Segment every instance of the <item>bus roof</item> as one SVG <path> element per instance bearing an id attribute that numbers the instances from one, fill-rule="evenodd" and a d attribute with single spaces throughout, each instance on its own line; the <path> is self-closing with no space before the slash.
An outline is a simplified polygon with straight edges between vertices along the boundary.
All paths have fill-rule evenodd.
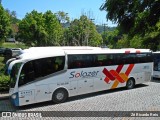
<path id="1" fill-rule="evenodd" d="M 140 53 L 153 52 L 148 49 L 112 49 L 96 47 L 35 47 L 27 49 L 22 54 L 18 56 L 16 60 L 12 61 L 10 65 L 9 64 L 9 69 L 11 69 L 14 64 L 20 62 L 25 62 L 31 60 L 42 58 L 48 57 L 61 56 L 65 56 L 67 54 L 102 54 L 109 53 L 107 54 L 114 53 L 112 54 L 117 53 Z"/>
<path id="2" fill-rule="evenodd" d="M 153 52 L 153 54 L 159 54 L 160 52 L 160 51 L 155 51 L 157 52 Z"/>
<path id="3" fill-rule="evenodd" d="M 131 49 L 133 48 L 129 49 L 128 48 L 124 49 L 112 49 L 96 47 L 82 46 L 76 46 L 78 47 L 74 46 L 72 47 L 70 46 L 66 47 L 34 47 L 24 50 L 24 52 L 18 57 L 21 59 L 35 59 L 48 57 L 57 56 L 64 56 L 66 54 L 102 54 L 109 53 L 107 54 L 114 53 L 136 53 L 151 52 L 149 49 Z"/>
<path id="4" fill-rule="evenodd" d="M 101 49 L 86 50 L 66 50 L 64 51 L 68 54 L 103 54 L 108 53 L 109 54 L 114 53 L 112 54 L 121 53 L 138 53 L 151 52 L 149 49 L 105 49 L 101 48 Z"/>

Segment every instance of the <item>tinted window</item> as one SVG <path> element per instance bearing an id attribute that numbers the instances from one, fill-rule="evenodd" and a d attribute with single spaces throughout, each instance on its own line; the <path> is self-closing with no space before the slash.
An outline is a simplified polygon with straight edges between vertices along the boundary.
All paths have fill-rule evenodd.
<path id="1" fill-rule="evenodd" d="M 90 54 L 82 55 L 69 55 L 68 58 L 68 67 L 69 69 L 82 68 L 92 67 L 107 66 L 113 65 L 128 64 L 132 64 L 141 63 L 152 62 L 152 54 L 148 53 L 119 53 L 120 54 L 114 53 L 116 54 L 92 54 L 88 55 Z"/>
<path id="2" fill-rule="evenodd" d="M 101 54 L 97 55 L 94 55 L 95 60 L 94 61 L 94 67 L 103 66 L 114 65 L 115 63 L 115 58 L 113 54 Z"/>
<path id="3" fill-rule="evenodd" d="M 154 54 L 154 70 L 156 71 L 160 71 L 160 54 Z"/>
<path id="4" fill-rule="evenodd" d="M 152 62 L 153 60 L 152 59 L 152 55 L 148 53 L 143 53 L 141 54 L 136 54 L 136 63 L 141 63 Z"/>
<path id="5" fill-rule="evenodd" d="M 83 68 L 92 67 L 93 65 L 93 55 L 69 55 L 68 58 L 68 68 L 70 69 L 79 68 Z"/>
<path id="6" fill-rule="evenodd" d="M 44 58 L 35 60 L 27 62 L 28 63 L 25 63 L 22 69 L 20 76 L 19 85 L 23 85 L 36 79 L 42 77 L 44 77 L 51 74 L 59 71 L 64 69 L 65 59 L 65 57 L 63 56 L 58 56 L 60 57 L 56 57 Z"/>
<path id="7" fill-rule="evenodd" d="M 125 64 L 129 64 L 142 63 L 152 62 L 153 61 L 152 58 L 152 54 L 146 53 L 132 53 L 128 54 L 123 54 L 121 58 L 121 63 Z"/>

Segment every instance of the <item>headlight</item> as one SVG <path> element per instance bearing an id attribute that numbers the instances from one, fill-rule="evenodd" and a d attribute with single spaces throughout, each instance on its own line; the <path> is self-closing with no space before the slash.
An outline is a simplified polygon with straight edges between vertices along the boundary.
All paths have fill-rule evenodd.
<path id="1" fill-rule="evenodd" d="M 16 95 L 14 94 L 10 97 L 12 97 L 12 99 L 16 99 Z"/>

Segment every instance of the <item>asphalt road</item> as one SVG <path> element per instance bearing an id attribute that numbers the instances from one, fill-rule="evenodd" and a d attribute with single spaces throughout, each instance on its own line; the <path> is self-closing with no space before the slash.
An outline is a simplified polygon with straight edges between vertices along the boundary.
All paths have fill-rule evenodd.
<path id="1" fill-rule="evenodd" d="M 160 80 L 153 80 L 153 81 L 143 84 L 137 85 L 134 89 L 128 90 L 124 88 L 119 88 L 114 90 L 110 90 L 84 95 L 74 97 L 70 98 L 64 103 L 59 104 L 55 104 L 51 102 L 45 102 L 32 105 L 29 105 L 17 108 L 11 105 L 10 101 L 8 99 L 2 100 L 0 100 L 0 111 L 30 111 L 28 112 L 37 111 L 120 111 L 125 113 L 125 111 L 132 111 L 129 113 L 133 116 L 136 111 L 149 111 L 154 114 L 156 112 L 160 110 Z M 159 117 L 140 117 L 142 118 L 136 117 L 123 117 L 125 116 L 120 117 L 116 117 L 116 119 L 130 120 L 131 119 L 135 120 L 136 119 L 145 119 L 149 120 L 151 119 L 155 120 L 156 119 L 160 119 L 160 113 L 159 114 L 155 114 L 156 116 L 158 115 Z M 106 118 L 108 119 L 114 119 L 114 117 L 110 116 L 112 117 Z M 98 117 L 94 117 L 91 119 L 98 119 Z M 50 112 L 50 114 L 55 114 L 52 112 Z M 103 119 L 107 119 L 104 117 L 102 116 Z M 79 119 L 83 119 L 83 116 L 82 118 L 80 117 Z M 81 114 L 84 112 L 80 113 Z"/>

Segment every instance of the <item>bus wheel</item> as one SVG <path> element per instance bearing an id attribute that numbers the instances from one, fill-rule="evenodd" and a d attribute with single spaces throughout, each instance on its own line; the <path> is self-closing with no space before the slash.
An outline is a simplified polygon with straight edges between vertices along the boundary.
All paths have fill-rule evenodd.
<path id="1" fill-rule="evenodd" d="M 53 93 L 52 97 L 52 101 L 55 103 L 61 103 L 65 101 L 68 97 L 68 92 L 64 89 L 58 89 Z"/>
<path id="2" fill-rule="evenodd" d="M 127 89 L 131 89 L 134 88 L 135 84 L 135 80 L 133 78 L 129 78 L 126 84 Z"/>

